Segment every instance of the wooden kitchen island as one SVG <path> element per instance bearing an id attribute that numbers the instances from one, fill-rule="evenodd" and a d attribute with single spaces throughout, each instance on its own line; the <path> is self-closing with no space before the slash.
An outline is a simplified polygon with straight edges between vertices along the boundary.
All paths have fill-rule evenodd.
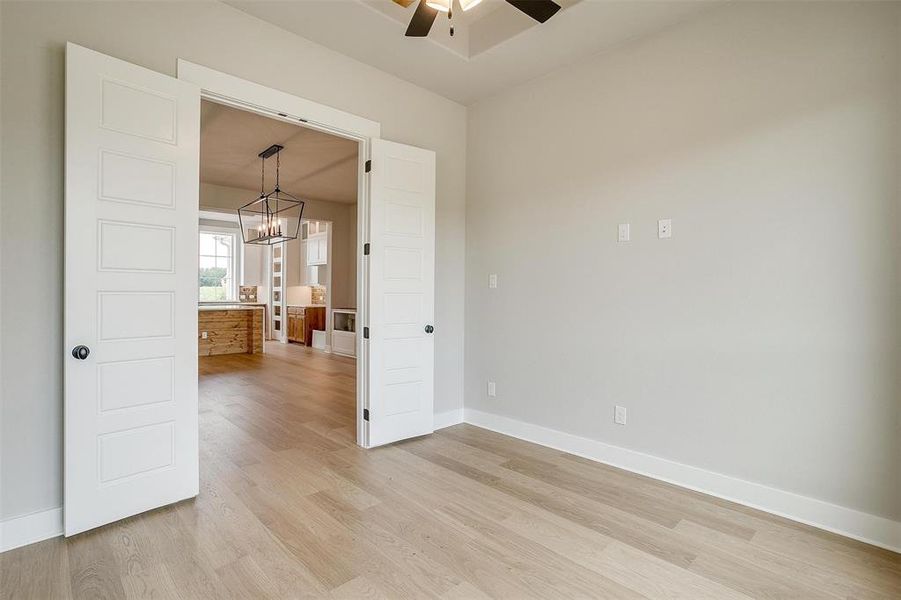
<path id="1" fill-rule="evenodd" d="M 247 353 L 262 353 L 264 349 L 265 308 L 260 305 L 222 304 L 224 305 L 202 305 L 198 307 L 198 347 L 200 356 Z"/>

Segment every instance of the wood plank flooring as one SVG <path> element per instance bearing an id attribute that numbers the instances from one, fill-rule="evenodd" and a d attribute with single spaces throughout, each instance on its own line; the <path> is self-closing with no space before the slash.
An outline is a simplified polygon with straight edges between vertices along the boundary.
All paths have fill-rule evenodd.
<path id="1" fill-rule="evenodd" d="M 0 555 L 0 598 L 454 598 L 651 598 L 719 599 L 844 598 L 885 599 L 901 597 L 901 559 L 899 555 L 756 511 L 467 425 L 448 428 L 430 436 L 369 451 L 354 446 L 354 361 L 317 353 L 303 347 L 268 344 L 268 354 L 201 358 L 201 494 L 196 498 L 68 539 L 49 540 Z"/>

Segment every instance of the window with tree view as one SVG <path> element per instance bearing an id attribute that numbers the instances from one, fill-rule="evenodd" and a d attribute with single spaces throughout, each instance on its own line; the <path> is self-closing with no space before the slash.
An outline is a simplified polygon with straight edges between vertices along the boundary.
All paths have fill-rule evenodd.
<path id="1" fill-rule="evenodd" d="M 235 255 L 236 243 L 236 236 L 230 233 L 206 231 L 200 231 L 199 249 L 199 298 L 200 302 L 209 301 L 233 301 L 237 298 L 236 287 L 236 259 Z"/>

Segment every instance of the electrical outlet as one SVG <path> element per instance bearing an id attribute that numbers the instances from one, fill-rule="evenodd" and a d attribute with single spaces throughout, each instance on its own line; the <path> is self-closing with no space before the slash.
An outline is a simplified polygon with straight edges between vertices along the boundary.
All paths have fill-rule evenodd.
<path id="1" fill-rule="evenodd" d="M 627 411 L 625 407 L 621 406 L 615 406 L 614 417 L 614 423 L 621 425 L 626 425 L 627 417 Z"/>
<path id="2" fill-rule="evenodd" d="M 490 274 L 489 277 L 489 288 L 494 289 L 498 287 L 498 278 L 497 274 Z"/>
<path id="3" fill-rule="evenodd" d="M 496 385 L 494 381 L 488 381 L 487 384 L 487 393 L 488 397 L 496 397 Z"/>
<path id="4" fill-rule="evenodd" d="M 208 333 L 207 331 L 203 331 L 201 334 L 201 338 L 205 340 L 208 339 Z"/>
<path id="5" fill-rule="evenodd" d="M 658 239 L 672 238 L 672 224 L 671 219 L 662 219 L 658 221 Z"/>
<path id="6" fill-rule="evenodd" d="M 626 242 L 630 241 L 630 223 L 618 224 L 618 242 Z"/>

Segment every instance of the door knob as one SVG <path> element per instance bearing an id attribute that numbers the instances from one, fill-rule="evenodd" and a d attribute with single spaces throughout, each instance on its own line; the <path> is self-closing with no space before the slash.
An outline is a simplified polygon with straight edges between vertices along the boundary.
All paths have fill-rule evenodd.
<path id="1" fill-rule="evenodd" d="M 77 359 L 81 360 L 85 360 L 90 354 L 90 350 L 87 346 L 83 345 L 79 345 L 74 347 L 72 351 L 72 356 Z"/>
<path id="2" fill-rule="evenodd" d="M 430 334 L 433 333 L 434 329 L 434 327 L 430 324 L 425 326 L 425 332 Z"/>

